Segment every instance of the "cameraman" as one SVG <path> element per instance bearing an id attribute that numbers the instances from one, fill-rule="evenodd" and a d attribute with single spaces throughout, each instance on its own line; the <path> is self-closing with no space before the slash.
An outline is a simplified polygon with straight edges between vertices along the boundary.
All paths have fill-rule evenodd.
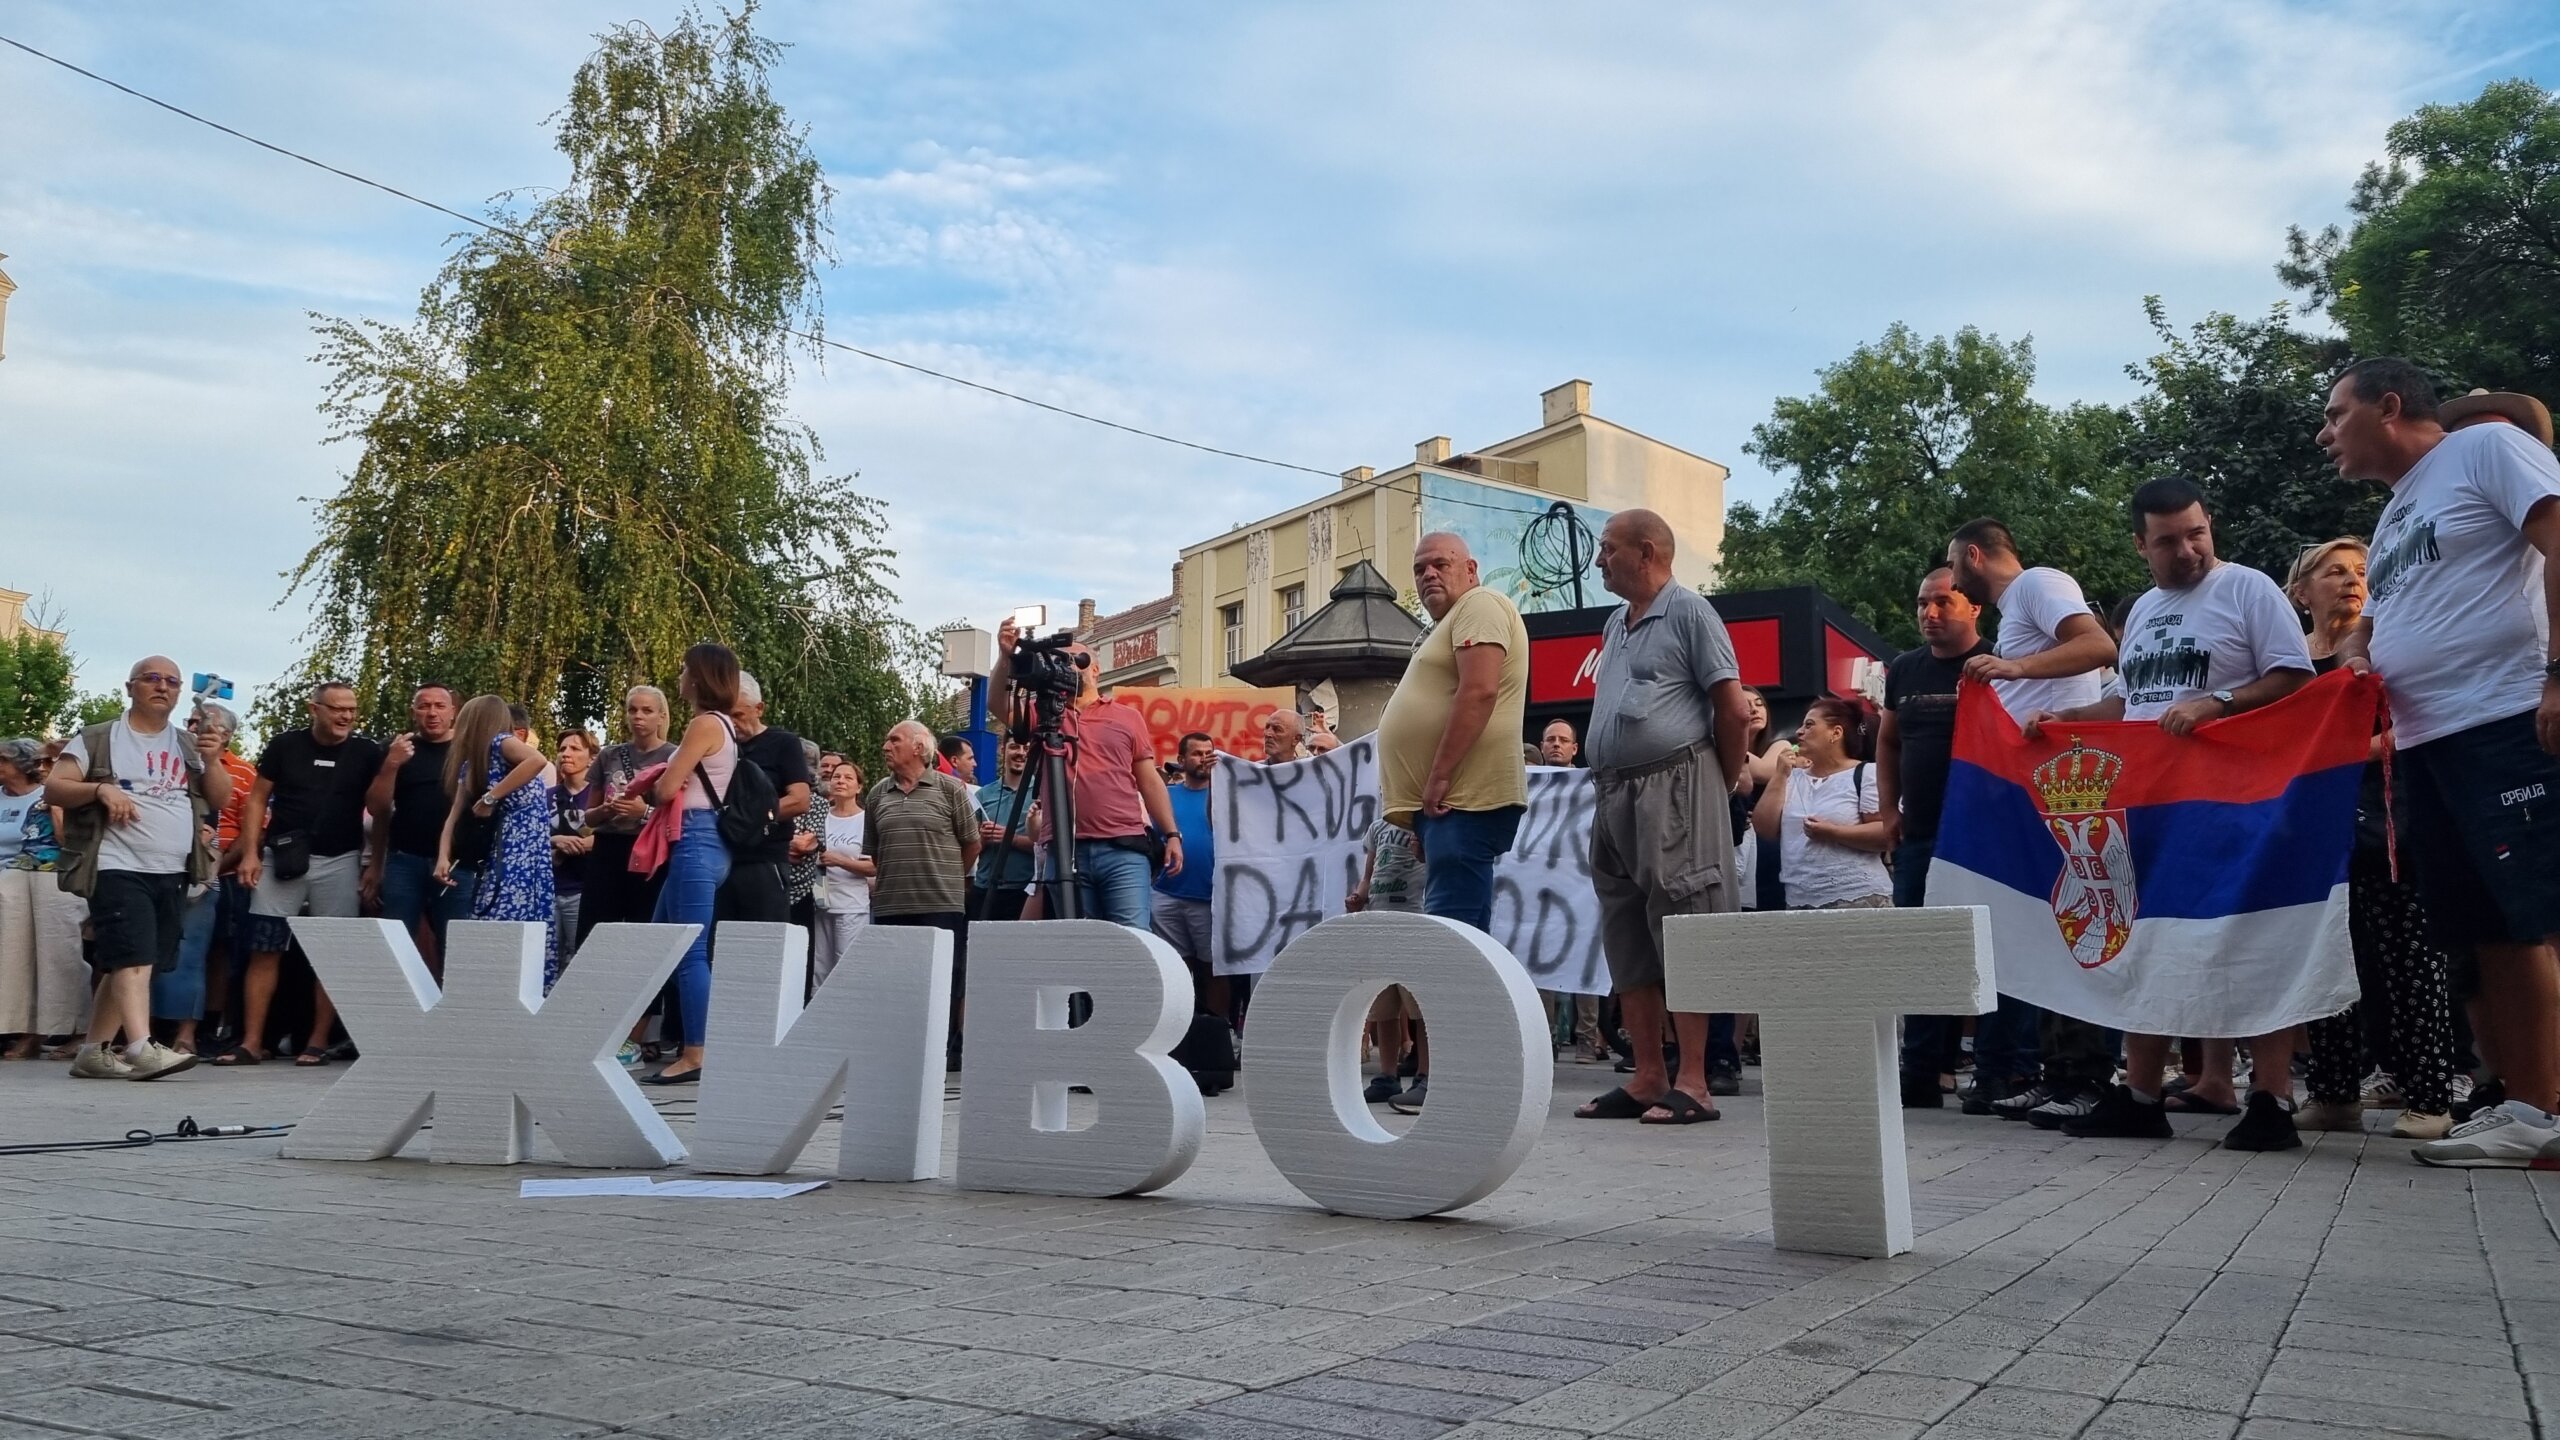
<path id="1" fill-rule="evenodd" d="M 1162 837 L 1164 875 L 1177 876 L 1183 868 L 1183 846 L 1149 730 L 1133 708 L 1101 702 L 1098 667 L 1089 648 L 1071 641 L 1046 664 L 1072 663 L 1072 681 L 1052 668 L 1044 684 L 1075 686 L 1061 724 L 1070 752 L 1070 793 L 1074 815 L 1073 854 L 1084 918 L 1103 919 L 1141 930 L 1151 929 L 1151 870 L 1157 843 L 1148 830 Z M 991 694 L 1013 707 L 1018 628 L 1009 619 L 999 629 L 999 653 L 990 682 Z M 1045 914 L 1055 914 L 1058 877 L 1049 875 L 1041 888 Z M 1054 805 L 1041 804 L 1039 840 L 1048 841 Z M 1041 763 L 1036 744 L 1031 763 Z"/>

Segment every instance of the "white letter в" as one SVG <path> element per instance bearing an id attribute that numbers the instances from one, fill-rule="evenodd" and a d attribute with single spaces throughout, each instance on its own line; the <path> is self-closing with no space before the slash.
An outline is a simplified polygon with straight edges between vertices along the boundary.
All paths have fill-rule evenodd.
<path id="1" fill-rule="evenodd" d="M 956 1182 L 961 1188 L 1073 1196 L 1104 1196 L 1152 1191 L 1177 1178 L 1197 1157 L 1206 1118 L 1196 1083 L 1168 1057 L 1191 1019 L 1190 982 L 1178 955 L 1154 935 L 1100 920 L 980 923 L 970 931 L 969 993 Z M 1081 1130 L 1067 1129 L 1067 1090 L 1073 1084 L 1092 1088 L 1097 1122 Z M 1068 1028 L 1068 996 L 1090 994 L 1093 1010 L 1084 1024 Z"/>
<path id="2" fill-rule="evenodd" d="M 1330 918 L 1283 951 L 1252 993 L 1253 1066 L 1245 1094 L 1255 1131 L 1270 1158 L 1292 1184 L 1331 1211 L 1380 1218 L 1407 1218 L 1447 1211 L 1483 1198 L 1507 1180 L 1537 1142 L 1550 1104 L 1553 1048 L 1535 988 L 1514 956 L 1487 935 L 1449 920 L 1379 912 Z M 1361 1029 L 1372 1000 L 1391 982 L 1411 990 L 1430 1027 L 1433 1073 L 1429 1101 L 1409 1133 L 1399 1138 L 1379 1125 L 1360 1098 Z"/>

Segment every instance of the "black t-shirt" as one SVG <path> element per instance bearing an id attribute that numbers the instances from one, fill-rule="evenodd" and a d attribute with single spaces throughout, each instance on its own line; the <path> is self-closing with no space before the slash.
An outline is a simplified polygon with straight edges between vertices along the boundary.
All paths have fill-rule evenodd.
<path id="1" fill-rule="evenodd" d="M 799 735 L 771 726 L 739 742 L 740 758 L 758 765 L 771 778 L 778 802 L 795 783 L 814 788 L 815 781 Z M 787 820 L 779 822 L 769 833 L 766 844 L 751 858 L 761 861 L 785 861 L 794 824 Z"/>
<path id="2" fill-rule="evenodd" d="M 414 753 L 402 766 L 394 783 L 388 841 L 393 852 L 434 860 L 438 856 L 442 830 L 452 801 L 445 787 L 445 773 L 452 741 L 430 741 L 413 737 Z"/>
<path id="3" fill-rule="evenodd" d="M 286 732 L 269 741 L 257 765 L 258 774 L 272 784 L 270 807 L 265 833 L 269 837 L 291 833 L 308 834 L 313 856 L 335 856 L 354 852 L 362 847 L 365 792 L 383 764 L 384 748 L 371 738 L 356 733 L 334 746 L 322 746 L 307 728 Z"/>
<path id="4" fill-rule="evenodd" d="M 1978 639 L 1976 646 L 1960 655 L 1941 659 L 1924 644 L 1896 657 L 1888 664 L 1884 706 L 1895 715 L 1899 738 L 1900 796 L 1905 839 L 1933 842 L 1939 824 L 1955 738 L 1956 692 L 1966 662 L 1975 655 L 1998 653 L 1990 641 Z"/>

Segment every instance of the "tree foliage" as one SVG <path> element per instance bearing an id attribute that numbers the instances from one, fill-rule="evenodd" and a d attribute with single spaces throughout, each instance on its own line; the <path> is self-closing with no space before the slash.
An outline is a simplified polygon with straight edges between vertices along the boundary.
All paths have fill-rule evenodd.
<path id="1" fill-rule="evenodd" d="M 0 738 L 42 737 L 52 732 L 68 713 L 75 693 L 73 660 L 65 643 L 30 626 L 0 641 Z"/>
<path id="2" fill-rule="evenodd" d="M 2390 127 L 2386 159 L 2369 164 L 2353 187 L 2350 227 L 2328 226 L 2315 236 L 2294 228 L 2278 275 L 2338 322 L 2358 355 L 2401 354 L 2471 384 L 2560 400 L 2560 99 L 2527 80 L 2493 82 L 2468 103 L 2426 106 Z"/>
<path id="3" fill-rule="evenodd" d="M 322 409 L 362 455 L 321 515 L 321 537 L 291 579 L 316 609 L 310 661 L 262 711 L 298 712 L 301 684 L 331 674 L 353 679 L 374 724 L 398 727 L 410 688 L 426 678 L 505 695 L 569 721 L 607 716 L 631 683 L 671 684 L 684 648 L 706 638 L 731 645 L 763 681 L 774 721 L 841 744 L 867 744 L 913 707 L 924 675 L 922 638 L 893 617 L 882 510 L 846 477 L 820 476 L 818 441 L 784 409 L 797 331 L 816 333 L 828 189 L 817 161 L 766 85 L 780 49 L 753 31 L 753 6 L 713 23 L 690 11 L 663 36 L 635 22 L 604 33 L 554 121 L 570 179 L 549 199 L 495 213 L 510 232 L 467 237 L 425 293 L 414 325 L 322 320 L 320 358 L 334 373 Z"/>
<path id="4" fill-rule="evenodd" d="M 2030 396 L 2035 364 L 2030 340 L 2008 344 L 1971 328 L 1924 340 L 1897 323 L 1881 339 L 1820 372 L 1820 388 L 1811 396 L 1781 398 L 1745 449 L 1789 481 L 1785 492 L 1765 511 L 1745 503 L 1731 508 L 1718 584 L 1726 590 L 1812 583 L 1899 644 L 1917 643 L 1912 597 L 1956 527 L 1977 516 L 1997 516 L 2012 526 L 2028 561 L 2072 572 L 2097 601 L 2139 588 L 2141 573 L 2119 517 L 2131 483 L 2120 459 L 2131 421 L 2123 410 L 2083 404 L 2055 410 Z"/>
<path id="5" fill-rule="evenodd" d="M 2303 547 L 2340 536 L 2369 534 L 2386 494 L 2380 486 L 2343 480 L 2317 443 L 2329 379 L 2347 360 L 2345 341 L 2310 336 L 2293 327 L 2288 307 L 2278 303 L 2262 320 L 2245 321 L 2226 313 L 2212 312 L 2182 335 L 2171 326 L 2159 298 L 2150 297 L 2144 308 L 2163 349 L 2147 361 L 2126 368 L 2145 391 L 2135 402 L 2126 458 L 2140 477 L 2181 472 L 2201 485 L 2213 507 L 2219 557 L 2255 566 L 2282 581 Z"/>

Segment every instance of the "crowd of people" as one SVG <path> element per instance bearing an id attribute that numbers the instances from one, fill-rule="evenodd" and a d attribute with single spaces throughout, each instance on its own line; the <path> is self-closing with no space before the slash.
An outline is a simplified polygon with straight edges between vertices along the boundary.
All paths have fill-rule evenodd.
<path id="1" fill-rule="evenodd" d="M 2301 1129 L 2360 1129 L 2366 1106 L 2398 1108 L 2392 1130 L 2435 1165 L 2560 1166 L 2560 663 L 2550 652 L 2560 593 L 2560 479 L 2547 410 L 2521 395 L 2438 396 L 2413 365 L 2370 359 L 2337 378 L 2319 440 L 2345 480 L 2391 487 L 2376 535 L 2310 546 L 2282 581 L 2217 556 L 2209 498 L 2187 477 L 2161 476 L 2135 490 L 2127 520 L 2154 587 L 2102 618 L 2070 575 L 2031 563 L 1997 517 L 1963 525 L 1916 585 L 1920 645 L 1889 663 L 1881 697 L 1821 696 L 1782 740 L 1710 601 L 1673 578 L 1677 537 L 1649 510 L 1620 511 L 1605 524 L 1595 564 L 1611 594 L 1587 733 L 1560 719 L 1526 742 L 1528 636 L 1456 535 L 1424 535 L 1412 571 L 1430 622 L 1376 732 L 1382 802 L 1348 909 L 1418 911 L 1490 929 L 1496 867 L 1521 826 L 1528 765 L 1588 766 L 1594 791 L 1588 855 L 1611 994 L 1548 997 L 1557 1045 L 1628 1076 L 1575 1114 L 1672 1126 L 1715 1120 L 1751 1049 L 1749 1016 L 1675 1014 L 1665 1002 L 1662 925 L 1673 914 L 1923 905 L 1945 808 L 1960 690 L 1986 684 L 2031 739 L 2057 723 L 2149 721 L 2173 738 L 2281 700 L 2329 668 L 2380 674 L 2391 705 L 2372 742 L 2348 875 L 2358 1006 L 2308 1026 L 2255 1035 L 2120 1034 L 2007 996 L 1980 1018 L 1908 1017 L 1902 1038 L 1903 1102 L 2024 1122 L 2074 1137 L 2168 1138 L 2172 1113 L 2238 1116 L 2221 1143 L 2253 1151 L 2299 1146 Z M 907 720 L 887 734 L 876 781 L 848 757 L 765 723 L 762 689 L 726 648 L 688 650 L 675 689 L 632 688 L 613 744 L 575 727 L 541 738 L 523 706 L 427 683 L 412 694 L 408 729 L 385 744 L 357 732 L 357 692 L 334 679 L 311 690 L 306 726 L 271 737 L 253 763 L 231 749 L 238 717 L 208 699 L 177 720 L 185 682 L 164 656 L 132 667 L 124 715 L 53 742 L 0 741 L 0 1028 L 10 1059 L 53 1054 L 81 1078 L 157 1079 L 197 1064 L 324 1066 L 348 1055 L 325 989 L 291 958 L 293 916 L 384 916 L 436 967 L 456 917 L 545 924 L 547 989 L 595 924 L 658 919 L 703 927 L 624 1053 L 653 1086 L 698 1081 L 718 920 L 800 924 L 822 981 L 870 924 L 945 929 L 955 952 L 949 1067 L 960 1070 L 969 925 L 1071 914 L 1152 931 L 1185 960 L 1224 1052 L 1194 1070 L 1232 1069 L 1251 982 L 1214 971 L 1212 737 L 1187 734 L 1166 764 L 1136 710 L 1106 702 L 1090 651 L 1070 644 L 1077 689 L 1060 707 L 1064 794 L 1028 798 L 1029 747 L 1006 738 L 984 786 L 968 741 Z M 1411 995 L 1391 986 L 1372 1008 L 1373 1102 L 1416 1111 L 1428 1101 L 1429 1033 Z M 1342 743 L 1324 717 L 1280 709 L 1262 725 L 1263 762 L 1289 764 Z M 1016 638 L 1005 626 L 991 692 L 1007 706 Z"/>

